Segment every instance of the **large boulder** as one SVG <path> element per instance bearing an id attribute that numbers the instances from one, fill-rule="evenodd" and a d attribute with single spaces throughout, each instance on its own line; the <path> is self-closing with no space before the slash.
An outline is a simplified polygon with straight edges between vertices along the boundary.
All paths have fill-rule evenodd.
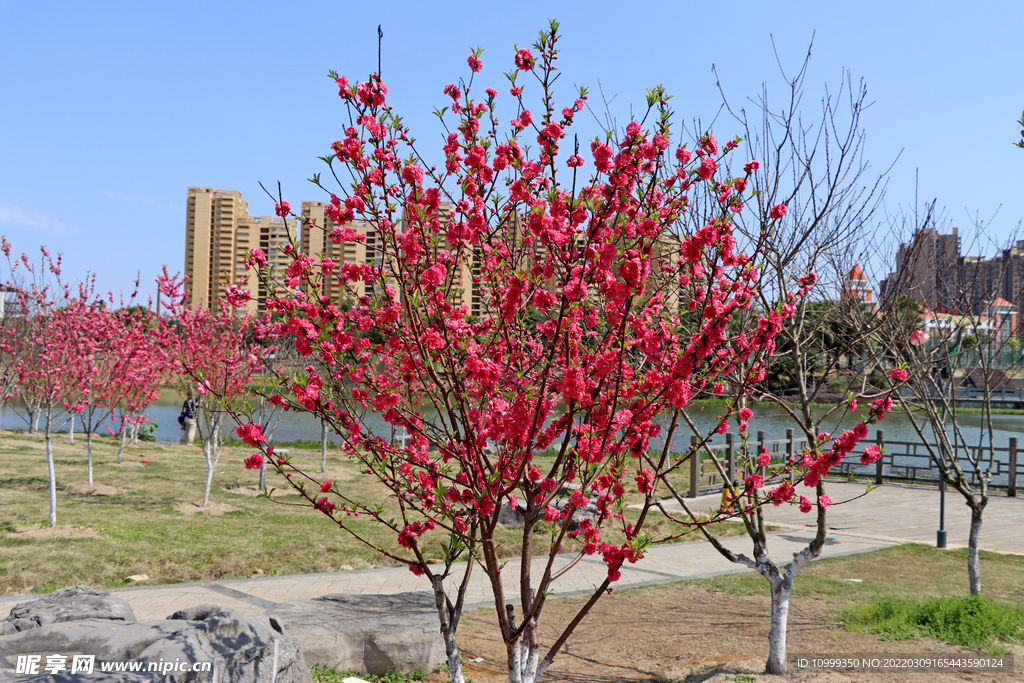
<path id="1" fill-rule="evenodd" d="M 410 592 L 390 595 L 363 595 L 329 594 L 316 599 L 281 602 L 267 613 L 300 643 L 306 661 L 310 666 L 318 664 L 340 671 L 351 670 L 380 676 L 393 669 L 411 671 L 420 667 L 431 669 L 445 660 L 444 644 L 440 634 L 438 614 L 431 594 Z"/>
<path id="2" fill-rule="evenodd" d="M 86 678 L 92 683 L 134 683 L 159 681 L 163 683 L 209 683 L 213 681 L 239 683 L 311 683 L 311 677 L 297 640 L 285 634 L 279 623 L 264 615 L 249 617 L 217 605 L 204 605 L 178 612 L 167 619 L 139 624 L 122 618 L 85 618 L 48 622 L 0 637 L 0 681 L 25 681 L 59 683 L 79 683 Z M 32 614 L 51 614 L 50 605 L 55 602 L 65 605 L 61 615 L 89 612 L 97 595 L 90 591 L 67 591 L 59 600 L 21 606 L 12 611 L 12 619 L 31 619 Z M 16 674 L 18 656 L 41 655 L 40 675 Z M 70 673 L 73 655 L 93 655 L 95 660 L 92 674 Z M 47 657 L 55 654 L 67 657 L 65 670 L 49 673 L 45 671 Z M 104 672 L 104 663 L 124 663 L 141 667 L 137 672 Z M 14 612 L 30 615 L 26 617 L 13 617 Z"/>
<path id="3" fill-rule="evenodd" d="M 516 508 L 512 508 L 507 505 L 502 505 L 493 513 L 497 518 L 498 523 L 505 526 L 522 526 L 525 522 L 525 512 L 527 507 L 525 503 L 519 502 Z M 570 532 L 577 530 L 583 519 L 596 520 L 599 514 L 596 504 L 591 502 L 584 508 L 575 510 L 568 524 Z M 563 508 L 569 504 L 569 498 L 574 491 L 581 488 L 578 483 L 565 483 L 559 489 L 558 495 L 565 498 L 556 498 L 550 502 L 555 508 Z"/>
<path id="4" fill-rule="evenodd" d="M 48 624 L 65 622 L 91 618 L 115 620 L 131 623 L 137 621 L 133 611 L 126 601 L 105 591 L 85 586 L 74 586 L 54 591 L 41 599 L 19 605 L 12 609 L 9 616 L 0 622 L 0 635 L 22 631 Z"/>

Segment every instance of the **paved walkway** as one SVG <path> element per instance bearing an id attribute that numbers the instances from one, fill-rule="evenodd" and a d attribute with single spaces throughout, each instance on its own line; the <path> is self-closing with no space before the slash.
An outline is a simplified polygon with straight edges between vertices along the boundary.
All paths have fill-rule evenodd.
<path id="1" fill-rule="evenodd" d="M 129 601 L 139 621 L 161 619 L 182 608 L 205 603 L 218 603 L 252 616 L 286 600 L 317 597 L 328 593 L 383 594 L 428 590 L 427 581 L 403 568 L 376 569 L 293 576 L 264 577 L 199 583 L 119 588 L 110 590 Z M 827 490 L 837 505 L 829 510 L 830 534 L 821 557 L 831 557 L 874 550 L 906 542 L 918 542 L 934 545 L 938 520 L 939 497 L 938 490 L 885 485 L 858 499 L 865 489 L 864 484 L 830 483 Z M 725 560 L 706 542 L 693 542 L 652 547 L 640 563 L 623 567 L 617 590 L 746 570 Z M 1000 552 L 1024 554 L 1024 498 L 999 497 L 992 498 L 985 512 L 981 548 Z M 766 520 L 783 528 L 769 539 L 769 553 L 781 565 L 813 538 L 813 519 L 788 506 L 767 509 Z M 599 557 L 588 557 L 555 582 L 554 592 L 559 598 L 587 594 L 606 577 L 606 567 Z M 947 492 L 946 526 L 949 548 L 966 546 L 970 513 L 957 492 Z M 493 605 L 489 586 L 482 571 L 475 571 L 466 601 L 469 606 Z M 745 535 L 726 539 L 725 544 L 734 551 L 750 553 L 750 544 Z M 37 596 L 12 596 L 0 598 L 0 615 L 20 603 Z M 518 564 L 510 561 L 503 575 L 511 596 L 518 572 Z M 696 512 L 718 506 L 718 494 L 693 501 Z M 564 566 L 572 556 L 559 556 L 559 566 Z"/>

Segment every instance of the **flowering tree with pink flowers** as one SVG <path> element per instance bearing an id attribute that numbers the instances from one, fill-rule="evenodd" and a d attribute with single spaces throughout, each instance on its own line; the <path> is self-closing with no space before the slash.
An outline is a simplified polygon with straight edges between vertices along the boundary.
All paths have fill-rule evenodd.
<path id="1" fill-rule="evenodd" d="M 463 681 L 456 636 L 470 574 L 478 565 L 489 579 L 511 681 L 532 683 L 540 677 L 591 607 L 619 578 L 623 564 L 639 561 L 652 540 L 644 530 L 658 484 L 677 472 L 698 449 L 679 445 L 692 397 L 743 366 L 755 377 L 786 311 L 765 311 L 743 332 L 730 332 L 730 322 L 752 306 L 760 280 L 757 257 L 787 207 L 772 205 L 757 233 L 745 237 L 736 228 L 756 190 L 758 162 L 731 162 L 740 139 L 720 143 L 707 131 L 689 146 L 673 142 L 672 111 L 661 87 L 648 92 L 646 111 L 623 130 L 592 142 L 587 155 L 569 134 L 588 97 L 583 89 L 560 106 L 555 92 L 557 23 L 532 46 L 516 51 L 508 78 L 511 96 L 510 129 L 499 124 L 497 89 L 477 86 L 483 67 L 481 50 L 468 56 L 469 80 L 444 87 L 447 105 L 439 114 L 448 132 L 442 169 L 428 165 L 387 99 L 388 89 L 377 74 L 359 84 L 334 76 L 351 122 L 325 159 L 334 180 L 324 226 L 302 217 L 304 230 L 325 230 L 334 242 L 363 241 L 369 233 L 349 221 L 364 220 L 373 230 L 372 259 L 356 264 L 286 249 L 293 259 L 284 274 L 272 272 L 264 253 L 254 249 L 250 260 L 274 295 L 265 302 L 300 355 L 318 360 L 285 377 L 270 401 L 325 419 L 342 439 L 345 451 L 395 494 L 394 508 L 364 504 L 269 449 L 259 424 L 240 425 L 238 435 L 259 450 L 245 461 L 251 469 L 268 462 L 315 508 L 362 541 L 356 516 L 368 516 L 395 532 L 398 547 L 376 547 L 380 553 L 430 580 L 453 681 Z M 537 621 L 559 578 L 591 554 L 607 564 L 607 576 L 554 642 L 542 650 Z M 513 564 L 507 565 L 495 535 L 500 509 L 506 506 L 522 520 Z M 374 428 L 374 418 L 411 435 L 410 443 L 393 443 Z M 328 281 L 347 292 L 345 307 L 323 293 Z M 638 517 L 626 519 L 626 498 L 642 495 Z M 712 207 L 698 226 L 687 219 L 693 206 Z M 249 294 L 235 287 L 228 298 L 242 306 Z M 503 582 L 502 569 L 515 572 L 514 587 Z M 279 196 L 278 213 L 289 216 L 290 204 Z M 532 89 L 539 91 L 540 108 L 529 108 Z M 571 560 L 558 559 L 566 549 L 576 550 Z"/>
<path id="2" fill-rule="evenodd" d="M 131 421 L 138 421 L 144 410 L 158 398 L 161 384 L 168 374 L 168 358 L 166 345 L 160 336 L 160 326 L 154 314 L 145 308 L 125 306 L 124 301 L 118 310 L 106 309 L 87 322 L 88 336 L 96 342 L 95 352 L 79 359 L 85 366 L 83 376 L 83 409 L 80 416 L 87 439 L 88 467 L 88 481 L 91 486 L 93 481 L 92 437 L 96 430 L 115 414 L 120 413 L 120 441 L 116 462 L 120 462 Z"/>
<path id="3" fill-rule="evenodd" d="M 18 308 L 24 316 L 18 328 L 0 340 L 0 352 L 7 358 L 5 371 L 15 378 L 15 395 L 27 405 L 32 405 L 42 418 L 49 479 L 49 523 L 51 527 L 57 526 L 56 503 L 56 473 L 53 455 L 53 437 L 83 406 L 82 382 L 83 378 L 82 364 L 75 361 L 93 353 L 95 343 L 84 331 L 83 322 L 103 308 L 103 302 L 94 296 L 90 283 L 81 285 L 75 290 L 61 281 L 61 258 L 54 259 L 45 248 L 41 248 L 41 259 L 38 270 L 34 269 L 26 255 L 10 262 L 10 247 L 5 238 L 2 242 L 4 255 L 8 258 L 12 275 L 20 269 L 29 274 L 17 289 Z"/>
<path id="4" fill-rule="evenodd" d="M 167 316 L 161 319 L 161 334 L 170 357 L 170 368 L 181 396 L 199 395 L 197 428 L 207 468 L 207 474 L 201 506 L 205 507 L 209 501 L 213 475 L 221 454 L 222 432 L 225 418 L 230 414 L 232 404 L 245 394 L 249 380 L 262 368 L 264 350 L 251 342 L 250 333 L 256 325 L 252 316 L 235 314 L 225 301 L 216 313 L 202 306 L 185 306 L 187 294 L 181 281 L 165 273 L 157 280 L 161 292 L 169 303 Z"/>

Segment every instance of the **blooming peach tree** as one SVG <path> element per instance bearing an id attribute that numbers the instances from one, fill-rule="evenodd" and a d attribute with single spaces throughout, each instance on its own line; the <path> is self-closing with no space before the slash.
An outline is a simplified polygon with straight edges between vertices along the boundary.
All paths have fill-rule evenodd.
<path id="1" fill-rule="evenodd" d="M 507 79 L 511 101 L 507 129 L 499 122 L 498 107 L 510 106 L 494 87 L 480 88 L 482 51 L 470 53 L 468 80 L 444 87 L 447 106 L 438 113 L 447 130 L 441 167 L 430 166 L 387 99 L 388 89 L 378 74 L 356 84 L 333 74 L 350 121 L 324 160 L 338 185 L 329 191 L 325 225 L 301 216 L 302 230 L 324 230 L 336 244 L 365 241 L 369 257 L 362 263 L 303 253 L 292 243 L 286 273 L 274 273 L 264 252 L 254 249 L 250 260 L 271 292 L 265 306 L 278 320 L 275 330 L 311 361 L 298 374 L 282 375 L 271 402 L 327 420 L 349 455 L 395 494 L 392 505 L 367 505 L 351 497 L 343 486 L 302 471 L 290 457 L 274 455 L 257 423 L 241 424 L 237 434 L 259 450 L 245 461 L 253 469 L 268 461 L 314 508 L 363 541 L 356 516 L 369 517 L 393 531 L 398 544 L 376 550 L 431 582 L 453 682 L 464 680 L 455 636 L 472 570 L 479 566 L 489 580 L 511 681 L 534 682 L 542 675 L 585 614 L 620 577 L 624 565 L 641 560 L 651 540 L 645 530 L 657 483 L 682 467 L 694 450 L 674 446 L 692 398 L 773 338 L 776 314 L 762 316 L 753 333 L 731 334 L 728 322 L 754 300 L 758 273 L 752 258 L 771 230 L 740 244 L 733 226 L 753 193 L 753 162 L 728 163 L 738 139 L 721 145 L 709 131 L 688 146 L 674 142 L 669 98 L 660 87 L 648 92 L 646 111 L 619 133 L 591 142 L 585 155 L 570 132 L 588 97 L 584 88 L 561 104 L 556 95 L 557 23 L 530 48 L 516 49 Z M 546 601 L 582 557 L 601 556 L 608 573 L 576 616 L 543 651 L 537 625 Z M 681 230 L 695 201 L 716 207 L 706 223 L 693 230 Z M 498 540 L 501 513 L 519 518 L 514 548 Z M 235 287 L 228 297 L 241 306 L 251 294 Z M 277 213 L 290 217 L 291 205 L 278 196 Z M 344 301 L 326 294 L 328 283 L 345 291 Z M 405 431 L 408 442 L 384 438 L 393 429 Z M 530 109 L 528 93 L 539 90 L 540 108 Z M 640 501 L 638 512 L 626 509 L 627 500 Z"/>
<path id="2" fill-rule="evenodd" d="M 90 283 L 84 283 L 76 289 L 61 281 L 61 261 L 43 247 L 39 269 L 35 272 L 25 254 L 11 263 L 11 274 L 15 274 L 19 267 L 31 274 L 27 283 L 17 289 L 17 306 L 25 316 L 16 333 L 14 328 L 0 340 L 0 351 L 7 359 L 4 370 L 15 378 L 14 393 L 24 404 L 34 406 L 42 418 L 49 480 L 49 526 L 57 526 L 56 472 L 53 451 L 53 438 L 84 406 L 84 397 L 82 392 L 84 369 L 80 360 L 94 353 L 95 341 L 87 335 L 88 321 L 103 308 L 103 302 L 95 297 Z M 5 238 L 2 242 L 4 255 L 10 260 L 10 246 Z"/>
<path id="3" fill-rule="evenodd" d="M 213 475 L 221 454 L 224 421 L 230 412 L 232 402 L 237 401 L 245 392 L 248 384 L 263 367 L 263 355 L 268 350 L 252 342 L 251 332 L 259 325 L 250 315 L 238 315 L 224 302 L 219 311 L 212 311 L 202 306 L 185 306 L 188 293 L 179 279 L 168 276 L 166 272 L 157 280 L 161 291 L 168 302 L 168 315 L 162 318 L 160 334 L 168 354 L 170 369 L 179 393 L 183 396 L 199 395 L 199 411 L 196 422 L 207 469 L 207 474 L 201 506 L 206 507 L 209 501 Z"/>

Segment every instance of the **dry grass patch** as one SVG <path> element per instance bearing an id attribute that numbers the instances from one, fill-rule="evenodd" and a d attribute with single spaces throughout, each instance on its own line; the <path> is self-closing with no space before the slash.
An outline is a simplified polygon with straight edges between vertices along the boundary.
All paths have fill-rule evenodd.
<path id="1" fill-rule="evenodd" d="M 116 495 L 124 492 L 124 490 L 116 487 L 104 485 L 72 484 L 66 487 L 65 491 L 72 494 L 87 495 Z"/>
<path id="2" fill-rule="evenodd" d="M 256 486 L 240 486 L 242 487 L 224 488 L 225 492 L 237 495 L 242 495 L 252 497 L 256 497 L 262 495 L 263 491 Z M 298 493 L 291 489 L 282 489 L 274 492 L 274 497 L 296 495 Z"/>
<path id="3" fill-rule="evenodd" d="M 44 539 L 93 538 L 99 535 L 95 529 L 78 527 L 70 525 L 59 525 L 55 527 L 43 526 L 33 526 L 17 527 L 10 531 L 14 539 Z"/>
<path id="4" fill-rule="evenodd" d="M 212 516 L 219 516 L 231 512 L 237 511 L 238 508 L 222 503 L 208 503 L 205 507 L 199 502 L 182 502 L 172 504 L 175 511 L 187 516 L 199 514 L 204 514 Z"/>

